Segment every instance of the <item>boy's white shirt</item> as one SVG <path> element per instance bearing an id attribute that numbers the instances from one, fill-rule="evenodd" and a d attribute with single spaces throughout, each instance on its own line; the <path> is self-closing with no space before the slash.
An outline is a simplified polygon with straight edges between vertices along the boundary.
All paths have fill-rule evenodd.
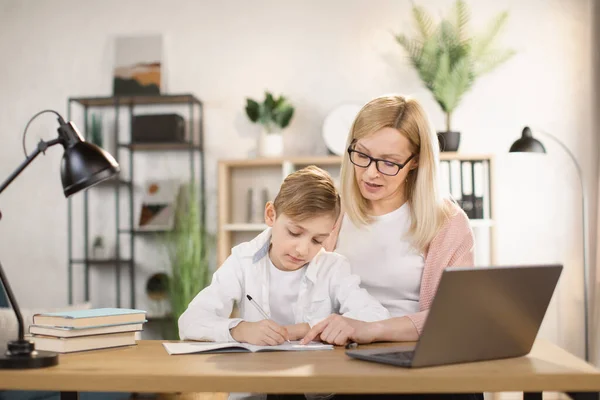
<path id="1" fill-rule="evenodd" d="M 199 340 L 221 342 L 235 341 L 229 330 L 243 321 L 254 322 L 264 319 L 260 312 L 247 300 L 246 294 L 250 295 L 270 317 L 269 294 L 268 252 L 270 246 L 271 228 L 268 228 L 251 241 L 243 243 L 233 248 L 232 253 L 223 264 L 213 275 L 211 284 L 196 295 L 178 321 L 180 340 Z M 364 289 L 360 287 L 360 278 L 356 275 L 352 275 L 349 263 L 342 255 L 321 249 L 308 265 L 301 283 L 294 314 L 295 323 L 308 323 L 311 327 L 333 313 L 338 313 L 347 317 L 364 321 L 374 321 L 390 318 L 390 313 Z M 240 318 L 230 318 L 231 311 L 236 301 L 240 312 Z"/>

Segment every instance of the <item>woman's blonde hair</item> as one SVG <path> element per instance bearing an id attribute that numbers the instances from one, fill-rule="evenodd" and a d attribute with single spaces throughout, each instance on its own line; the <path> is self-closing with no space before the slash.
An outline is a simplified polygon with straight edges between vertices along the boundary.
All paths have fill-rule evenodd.
<path id="1" fill-rule="evenodd" d="M 310 218 L 323 215 L 330 215 L 336 221 L 340 213 L 341 207 L 340 196 L 330 175 L 322 169 L 313 165 L 304 168 L 290 174 L 285 178 L 277 195 L 273 203 L 277 215 L 284 214 L 293 220 L 300 221 Z"/>
<path id="2" fill-rule="evenodd" d="M 437 173 L 439 160 L 439 146 L 437 138 L 433 134 L 429 122 L 423 109 L 417 101 L 400 95 L 387 95 L 373 99 L 362 108 L 355 119 L 347 141 L 348 148 L 354 140 L 359 140 L 387 127 L 395 128 L 410 142 L 411 152 L 416 155 L 417 167 L 409 171 L 405 184 L 405 196 L 410 206 L 412 222 L 408 234 L 413 245 L 421 251 L 425 251 L 450 213 L 450 205 L 441 198 L 438 187 Z M 361 194 L 356 179 L 353 165 L 347 156 L 343 158 L 341 173 L 341 191 L 344 210 L 355 225 L 362 226 L 369 224 L 372 220 L 368 213 L 368 202 Z"/>

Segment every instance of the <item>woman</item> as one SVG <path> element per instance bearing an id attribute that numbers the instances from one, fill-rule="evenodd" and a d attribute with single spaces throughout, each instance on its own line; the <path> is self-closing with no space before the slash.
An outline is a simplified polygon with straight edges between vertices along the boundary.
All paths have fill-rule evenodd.
<path id="1" fill-rule="evenodd" d="M 414 341 L 419 338 L 443 270 L 450 266 L 473 266 L 473 234 L 466 214 L 454 203 L 441 197 L 438 189 L 437 168 L 439 161 L 439 148 L 437 140 L 431 129 L 424 111 L 417 101 L 396 95 L 375 98 L 364 106 L 356 117 L 347 142 L 348 154 L 343 158 L 341 177 L 341 194 L 344 213 L 325 247 L 347 257 L 354 273 L 361 277 L 362 285 L 390 311 L 392 319 L 369 323 L 333 315 L 313 327 L 302 341 L 307 342 L 317 337 L 326 342 L 342 345 L 349 341 L 368 343 L 379 341 Z"/>

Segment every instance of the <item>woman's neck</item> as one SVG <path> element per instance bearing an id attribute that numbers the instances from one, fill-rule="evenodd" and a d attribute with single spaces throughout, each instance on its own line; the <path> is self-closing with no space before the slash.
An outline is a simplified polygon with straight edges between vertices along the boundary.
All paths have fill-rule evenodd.
<path id="1" fill-rule="evenodd" d="M 370 206 L 369 211 L 372 216 L 379 216 L 387 214 L 401 207 L 406 201 L 405 196 L 397 196 L 390 199 L 384 199 L 374 202 L 370 202 Z"/>

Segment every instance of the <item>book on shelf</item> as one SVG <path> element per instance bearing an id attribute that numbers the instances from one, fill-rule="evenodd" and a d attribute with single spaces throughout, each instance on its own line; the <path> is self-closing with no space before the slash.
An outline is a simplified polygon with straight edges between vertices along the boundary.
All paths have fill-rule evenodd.
<path id="1" fill-rule="evenodd" d="M 129 324 L 112 325 L 93 327 L 58 327 L 50 326 L 30 325 L 29 330 L 30 334 L 65 338 L 87 336 L 99 335 L 124 332 L 138 332 L 143 330 L 143 323 L 127 323 Z"/>
<path id="2" fill-rule="evenodd" d="M 104 327 L 110 325 L 116 325 L 138 323 L 142 323 L 146 322 L 146 311 L 134 309 L 114 308 L 100 308 L 96 309 L 82 310 L 35 314 L 33 317 L 33 325 L 49 327 L 79 328 Z"/>
<path id="3" fill-rule="evenodd" d="M 100 335 L 96 335 L 66 338 L 62 337 L 47 336 L 41 335 L 34 335 L 29 339 L 33 341 L 37 350 L 51 351 L 59 353 L 67 353 L 90 350 L 102 349 L 126 346 L 136 345 L 136 332 L 122 332 Z"/>
<path id="4" fill-rule="evenodd" d="M 452 198 L 463 210 L 470 220 L 490 218 L 489 205 L 490 189 L 489 180 L 489 163 L 484 160 L 449 160 L 440 162 L 439 173 L 439 188 L 442 196 Z"/>

